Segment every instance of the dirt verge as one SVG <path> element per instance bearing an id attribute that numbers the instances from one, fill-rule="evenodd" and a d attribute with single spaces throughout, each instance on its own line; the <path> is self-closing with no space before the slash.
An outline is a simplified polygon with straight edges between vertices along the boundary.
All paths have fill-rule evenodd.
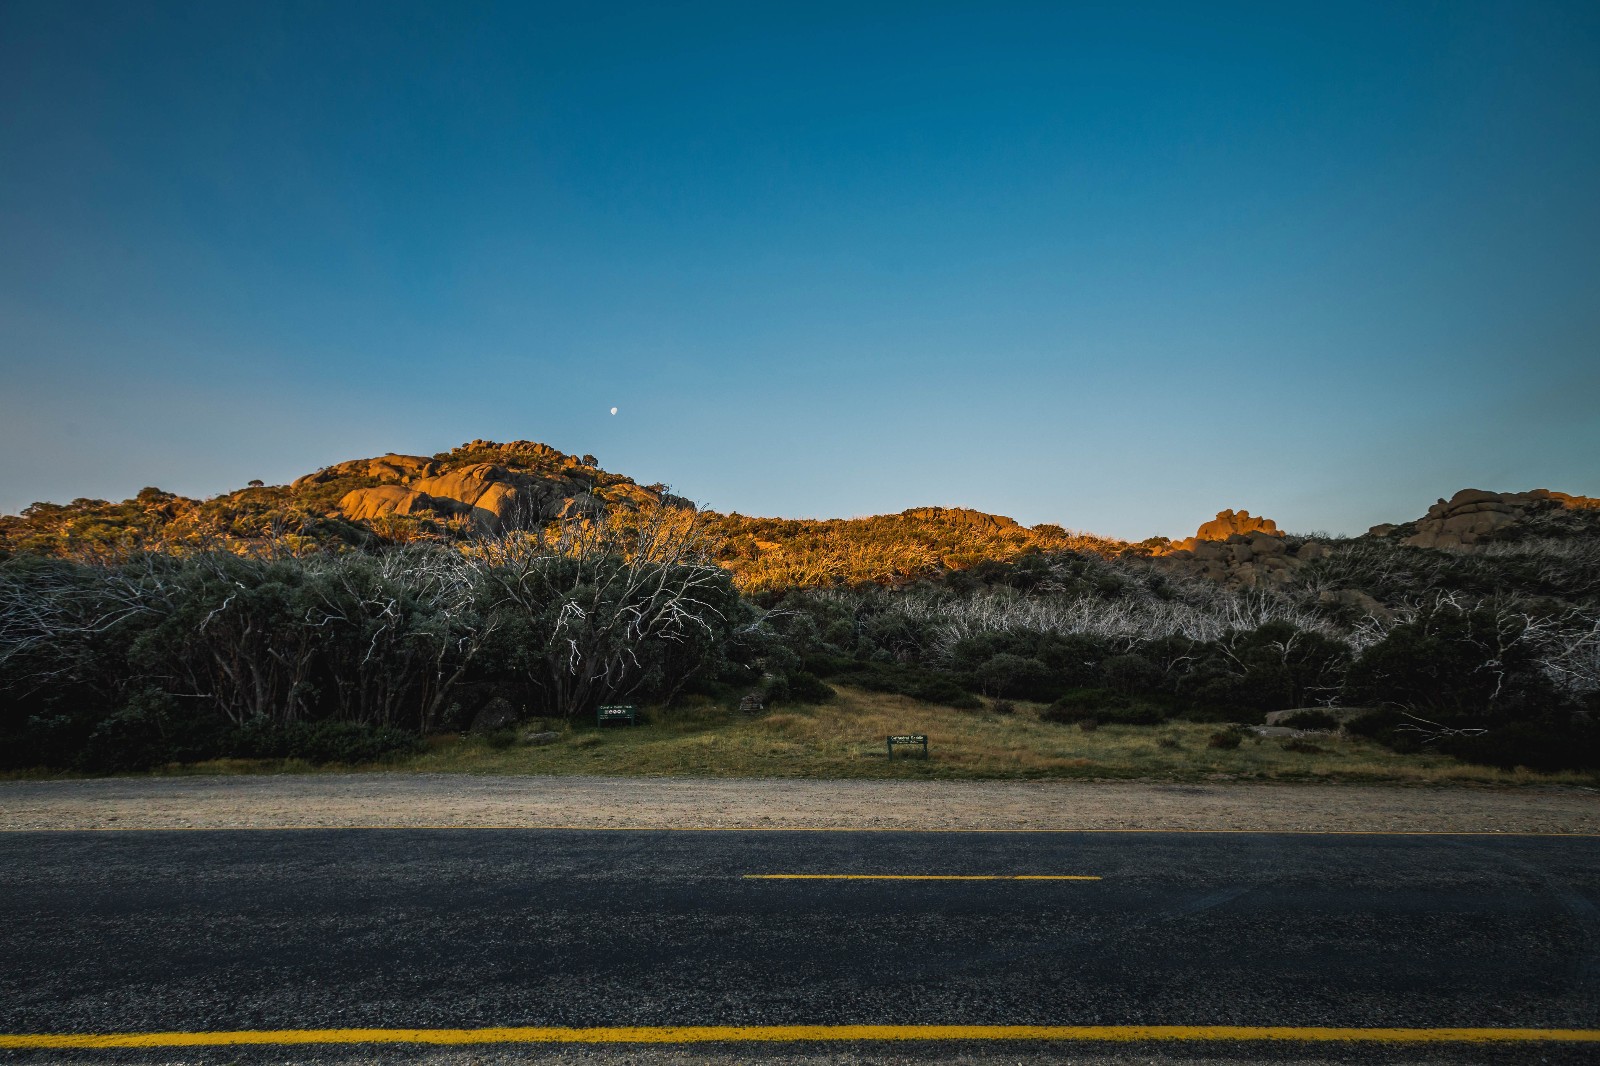
<path id="1" fill-rule="evenodd" d="M 1181 784 L 1060 782 L 925 782 L 838 780 L 561 777 L 498 777 L 376 773 L 197 778 L 151 778 L 0 782 L 0 830 L 153 828 L 420 827 L 569 827 L 1158 830 L 1548 833 L 1600 834 L 1600 792 L 1579 788 L 1476 789 L 1341 785 Z"/>

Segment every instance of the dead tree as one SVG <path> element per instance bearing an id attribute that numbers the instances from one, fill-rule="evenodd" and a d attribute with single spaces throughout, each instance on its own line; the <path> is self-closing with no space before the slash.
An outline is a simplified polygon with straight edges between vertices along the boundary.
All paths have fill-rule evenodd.
<path id="1" fill-rule="evenodd" d="M 736 599 L 728 574 L 714 563 L 714 548 L 701 517 L 690 509 L 657 507 L 563 520 L 543 532 L 513 533 L 475 545 L 471 553 L 482 562 L 494 609 L 508 613 L 526 629 L 525 654 L 531 681 L 545 692 L 555 711 L 570 718 L 604 700 L 626 698 L 650 682 L 664 683 L 669 693 L 694 671 L 694 661 L 686 662 L 671 676 L 660 675 L 662 654 L 714 642 L 727 627 Z"/>

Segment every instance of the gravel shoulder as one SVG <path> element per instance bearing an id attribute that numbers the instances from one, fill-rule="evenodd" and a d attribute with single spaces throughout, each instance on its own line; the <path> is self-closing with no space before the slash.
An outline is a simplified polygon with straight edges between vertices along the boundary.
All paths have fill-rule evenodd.
<path id="1" fill-rule="evenodd" d="M 0 831 L 34 830 L 415 827 L 747 828 L 1278 831 L 1536 833 L 1600 834 L 1600 791 L 1569 787 L 1490 789 L 1336 785 L 1094 783 L 1076 782 L 917 782 L 834 780 L 481 776 L 372 773 L 190 778 L 142 778 L 0 782 Z"/>

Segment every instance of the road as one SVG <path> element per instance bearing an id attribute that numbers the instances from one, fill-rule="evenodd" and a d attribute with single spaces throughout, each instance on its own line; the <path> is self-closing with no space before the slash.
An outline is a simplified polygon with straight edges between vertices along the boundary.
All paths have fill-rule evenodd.
<path id="1" fill-rule="evenodd" d="M 1142 1062 L 1154 1055 L 1317 1054 L 1317 1061 L 1371 1061 L 1380 1050 L 1420 1061 L 1461 1061 L 1462 1045 L 1367 1046 L 1219 1041 L 1189 1026 L 1600 1030 L 1600 838 L 1523 836 L 1176 833 L 998 833 L 508 830 L 25 832 L 0 834 L 0 1035 L 522 1028 L 520 1052 L 538 1051 L 549 1028 L 896 1026 L 911 1042 L 859 1039 L 759 1045 L 761 1055 L 837 1054 L 981 1055 L 994 1046 L 975 1028 L 950 1041 L 917 1026 L 1070 1026 L 1097 1037 L 1128 1035 L 1117 1027 L 1174 1026 L 1137 1046 Z M 1469 1061 L 1595 1061 L 1600 1044 L 1538 1041 L 1475 1048 Z M 1116 1057 L 1123 1043 L 1006 1041 L 1004 1061 L 1058 1061 L 1064 1047 Z M 283 1049 L 118 1051 L 116 1060 L 240 1061 Z M 332 1044 L 298 1045 L 296 1057 L 379 1055 L 347 1033 Z M 17 1061 L 59 1061 L 67 1052 L 0 1046 Z"/>

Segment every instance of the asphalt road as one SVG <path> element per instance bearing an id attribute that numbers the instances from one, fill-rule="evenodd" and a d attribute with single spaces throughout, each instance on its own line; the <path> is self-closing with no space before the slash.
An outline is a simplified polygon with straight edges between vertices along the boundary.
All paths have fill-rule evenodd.
<path id="1" fill-rule="evenodd" d="M 1202 834 L 456 830 L 0 833 L 0 1034 L 397 1028 L 858 1025 L 1233 1026 L 1600 1029 L 1600 841 L 1595 838 Z M 1294 1048 L 1207 1043 L 1071 1046 L 1084 1062 L 1138 1052 L 1138 1061 L 1300 1054 L 1298 1061 L 1373 1061 L 1380 1051 L 1411 1061 L 1596 1061 L 1600 1045 L 1382 1049 L 1328 1045 Z M 1065 1061 L 1062 1045 L 923 1042 L 907 1045 L 749 1045 L 736 1058 L 819 1055 L 854 1062 L 949 1055 L 977 1061 Z M 417 1056 L 416 1048 L 302 1047 L 296 1050 L 120 1052 L 110 1058 L 191 1062 Z M 1096 877 L 1100 880 L 756 879 L 769 874 Z M 9 1050 L 19 1062 L 98 1058 Z M 585 1062 L 606 1049 L 544 1049 Z M 502 1061 L 491 1048 L 443 1061 Z M 732 1052 L 702 1045 L 695 1058 L 669 1061 L 702 1061 Z"/>

